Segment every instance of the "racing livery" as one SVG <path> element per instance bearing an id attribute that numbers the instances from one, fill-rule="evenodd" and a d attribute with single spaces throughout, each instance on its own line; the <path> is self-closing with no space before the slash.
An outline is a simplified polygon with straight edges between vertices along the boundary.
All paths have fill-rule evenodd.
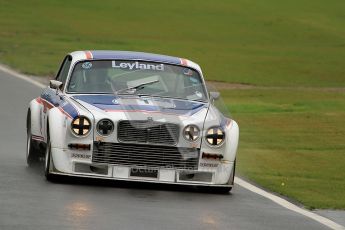
<path id="1" fill-rule="evenodd" d="M 30 102 L 27 115 L 27 162 L 29 167 L 43 157 L 45 161 L 45 176 L 49 181 L 54 176 L 62 175 L 119 180 L 188 185 L 209 188 L 215 191 L 229 192 L 234 184 L 236 155 L 239 137 L 239 127 L 235 121 L 226 117 L 215 107 L 214 102 L 220 95 L 216 92 L 208 92 L 200 67 L 194 62 L 176 57 L 138 52 L 116 51 L 75 51 L 65 57 L 56 77 L 39 97 Z"/>

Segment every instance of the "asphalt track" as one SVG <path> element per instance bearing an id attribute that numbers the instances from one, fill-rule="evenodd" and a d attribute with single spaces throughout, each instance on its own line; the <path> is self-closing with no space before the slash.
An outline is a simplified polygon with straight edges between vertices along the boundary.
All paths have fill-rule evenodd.
<path id="1" fill-rule="evenodd" d="M 38 96 L 41 90 L 36 86 L 0 71 L 0 181 L 0 230 L 15 229 L 51 229 L 180 229 L 263 229 L 267 230 L 272 229 L 328 229 L 327 227 L 311 219 L 284 208 L 265 198 L 238 186 L 228 195 L 202 193 L 182 187 L 168 186 L 152 186 L 129 183 L 118 183 L 110 181 L 88 180 L 61 178 L 56 184 L 44 180 L 42 165 L 35 168 L 27 168 L 25 160 L 25 149 L 26 143 L 25 123 L 27 107 L 30 100 Z"/>

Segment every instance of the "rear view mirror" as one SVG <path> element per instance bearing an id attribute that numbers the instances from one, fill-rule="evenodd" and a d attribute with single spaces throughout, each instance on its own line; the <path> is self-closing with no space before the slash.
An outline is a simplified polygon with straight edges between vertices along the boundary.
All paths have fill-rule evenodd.
<path id="1" fill-rule="evenodd" d="M 213 101 L 219 99 L 220 95 L 220 93 L 218 92 L 210 92 L 209 95 L 210 93 L 210 97 L 211 101 Z"/>
<path id="2" fill-rule="evenodd" d="M 63 83 L 59 81 L 55 80 L 50 80 L 50 88 L 55 89 L 60 89 L 61 90 Z"/>

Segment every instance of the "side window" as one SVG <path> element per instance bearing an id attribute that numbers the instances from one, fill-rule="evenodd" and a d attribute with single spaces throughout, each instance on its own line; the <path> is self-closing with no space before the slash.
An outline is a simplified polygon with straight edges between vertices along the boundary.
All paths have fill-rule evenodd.
<path id="1" fill-rule="evenodd" d="M 68 55 L 69 56 L 66 56 L 62 64 L 56 77 L 56 80 L 61 81 L 64 85 L 65 83 L 67 78 L 68 72 L 69 71 L 72 59 L 72 57 Z"/>

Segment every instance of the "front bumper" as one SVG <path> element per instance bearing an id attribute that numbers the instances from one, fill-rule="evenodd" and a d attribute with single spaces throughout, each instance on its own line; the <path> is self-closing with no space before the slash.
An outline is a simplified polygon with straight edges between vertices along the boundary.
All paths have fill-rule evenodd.
<path id="1" fill-rule="evenodd" d="M 66 150 L 56 148 L 52 148 L 51 155 L 52 153 L 50 172 L 51 174 L 90 178 L 95 178 L 112 180 L 154 183 L 169 184 L 195 186 L 220 187 L 224 187 L 229 188 L 233 186 L 233 172 L 234 162 L 219 162 L 216 167 L 212 164 L 207 164 L 213 167 L 203 167 L 199 166 L 197 170 L 183 169 L 159 168 L 150 168 L 130 166 L 104 164 L 100 164 L 91 162 L 91 158 L 87 159 L 74 159 L 71 154 L 66 153 Z"/>

